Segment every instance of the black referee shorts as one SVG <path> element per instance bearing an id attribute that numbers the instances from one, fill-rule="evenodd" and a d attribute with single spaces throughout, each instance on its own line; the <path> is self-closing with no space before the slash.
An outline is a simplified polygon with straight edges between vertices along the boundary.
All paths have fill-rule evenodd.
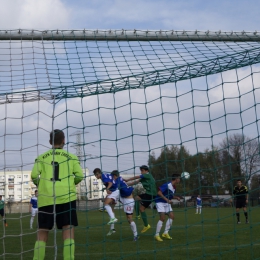
<path id="1" fill-rule="evenodd" d="M 246 204 L 246 200 L 242 199 L 243 200 L 239 199 L 241 200 L 237 199 L 236 200 L 236 208 L 243 208 L 247 206 Z"/>
<path id="2" fill-rule="evenodd" d="M 141 198 L 141 203 L 140 201 L 141 205 L 142 205 L 146 208 L 150 207 L 148 206 L 153 202 L 153 198 L 154 199 L 152 195 L 148 194 L 144 193 L 146 194 L 137 195 Z"/>
<path id="3" fill-rule="evenodd" d="M 50 205 L 38 208 L 38 221 L 39 229 L 47 229 L 51 230 L 53 228 L 54 224 L 54 218 L 55 218 L 56 224 L 58 229 L 62 229 L 62 227 L 67 225 L 78 226 L 78 223 L 76 211 L 76 201 L 73 201 L 63 204 Z M 55 210 L 55 217 L 54 215 L 54 208 Z"/>

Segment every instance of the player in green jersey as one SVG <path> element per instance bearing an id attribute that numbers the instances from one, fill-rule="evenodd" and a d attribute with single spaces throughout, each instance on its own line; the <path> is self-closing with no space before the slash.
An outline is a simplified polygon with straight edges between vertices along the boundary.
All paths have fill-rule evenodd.
<path id="1" fill-rule="evenodd" d="M 5 204 L 3 200 L 2 199 L 2 195 L 0 195 L 0 215 L 1 215 L 3 220 L 4 220 L 5 227 L 9 226 L 8 225 L 5 218 L 4 206 Z"/>
<path id="2" fill-rule="evenodd" d="M 145 210 L 152 202 L 157 194 L 157 191 L 155 181 L 153 177 L 149 172 L 149 168 L 145 165 L 140 166 L 141 175 L 129 178 L 130 179 L 123 180 L 127 182 L 135 180 L 135 183 L 141 182 L 146 192 L 145 194 L 142 194 L 135 197 L 136 203 L 136 213 L 138 217 L 139 215 L 139 211 L 140 209 L 142 219 L 144 224 L 144 227 L 141 232 L 142 233 L 146 232 L 151 227 L 148 223 L 147 216 Z"/>
<path id="3" fill-rule="evenodd" d="M 74 226 L 78 225 L 76 210 L 76 185 L 84 178 L 83 173 L 77 156 L 70 153 L 63 149 L 65 142 L 65 136 L 62 130 L 55 130 L 50 133 L 50 143 L 53 148 L 37 157 L 31 174 L 34 184 L 38 186 L 38 223 L 39 227 L 37 240 L 35 244 L 34 255 L 34 260 L 40 260 L 44 259 L 45 253 L 45 249 L 49 231 L 53 228 L 55 222 L 58 229 L 62 229 L 62 233 L 64 242 L 63 258 L 73 260 L 75 251 L 74 234 Z"/>

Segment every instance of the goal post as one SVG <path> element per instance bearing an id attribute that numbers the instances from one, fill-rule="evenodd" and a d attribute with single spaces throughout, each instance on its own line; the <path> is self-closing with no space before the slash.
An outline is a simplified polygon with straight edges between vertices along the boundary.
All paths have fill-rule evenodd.
<path id="1" fill-rule="evenodd" d="M 78 195 L 77 203 L 79 224 L 75 232 L 75 257 L 81 259 L 221 259 L 259 259 L 260 255 L 258 248 L 260 227 L 258 219 L 259 212 L 260 116 L 260 32 L 242 32 L 171 30 L 86 30 L 0 30 L 0 192 L 6 204 L 6 219 L 9 227 L 0 224 L 0 258 L 8 259 L 17 257 L 23 259 L 32 257 L 37 228 L 34 221 L 34 229 L 28 229 L 31 216 L 27 209 L 35 188 L 28 179 L 36 157 L 49 149 L 49 133 L 55 129 L 61 129 L 65 134 L 65 150 L 75 153 L 79 158 L 85 177 L 77 189 Z M 101 183 L 92 173 L 95 167 L 109 173 L 116 169 L 125 178 L 140 175 L 140 165 L 147 165 L 156 182 L 156 188 L 169 181 L 173 173 L 189 172 L 190 178 L 181 181 L 177 186 L 176 195 L 180 197 L 180 201 L 174 200 L 172 206 L 175 217 L 169 233 L 173 238 L 160 243 L 154 239 L 159 219 L 155 204 L 146 210 L 151 229 L 142 235 L 143 221 L 133 214 L 140 238 L 134 242 L 132 232 L 121 205 L 117 204 L 115 214 L 119 221 L 115 225 L 116 233 L 109 234 L 108 217 L 103 208 L 103 201 L 106 194 Z M 46 249 L 46 258 L 62 257 L 63 242 L 58 230 L 54 228 L 50 233 Z M 238 180 L 248 187 L 249 199 L 244 210 L 237 212 L 233 192 Z M 196 214 L 196 200 L 198 194 L 202 200 L 201 214 Z M 135 186 L 134 195 L 145 193 L 141 184 Z"/>

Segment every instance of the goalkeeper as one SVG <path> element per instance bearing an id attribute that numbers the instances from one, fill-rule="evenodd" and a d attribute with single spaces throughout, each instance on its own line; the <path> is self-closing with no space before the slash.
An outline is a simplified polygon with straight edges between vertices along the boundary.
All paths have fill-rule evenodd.
<path id="1" fill-rule="evenodd" d="M 63 150 L 65 142 L 65 136 L 62 130 L 55 130 L 50 133 L 50 143 L 53 148 L 37 157 L 31 174 L 32 180 L 38 187 L 38 207 L 39 211 L 38 216 L 38 223 L 39 227 L 37 240 L 35 244 L 34 253 L 34 260 L 42 260 L 45 256 L 45 248 L 49 232 L 56 223 L 58 229 L 62 229 L 62 234 L 64 242 L 63 254 L 63 258 L 67 260 L 73 260 L 74 258 L 75 247 L 74 238 L 74 226 L 78 226 L 76 210 L 76 186 L 83 178 L 82 170 L 77 156 Z"/>

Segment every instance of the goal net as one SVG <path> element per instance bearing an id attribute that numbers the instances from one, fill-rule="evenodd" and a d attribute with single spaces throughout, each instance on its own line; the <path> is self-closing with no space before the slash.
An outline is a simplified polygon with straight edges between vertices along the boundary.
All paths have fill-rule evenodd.
<path id="1" fill-rule="evenodd" d="M 54 129 L 62 129 L 66 135 L 64 149 L 78 155 L 85 177 L 77 189 L 78 193 L 77 205 L 79 225 L 75 232 L 75 259 L 241 259 L 259 259 L 259 205 L 260 129 L 260 49 L 258 32 L 145 31 L 101 30 L 53 31 L 1 30 L 0 38 L 0 188 L 8 226 L 0 225 L 0 259 L 32 259 L 38 221 L 34 219 L 34 229 L 30 229 L 29 202 L 36 188 L 29 179 L 35 158 L 49 149 L 49 133 Z M 102 192 L 102 185 L 92 174 L 94 168 L 100 168 L 107 173 L 117 169 L 124 178 L 140 175 L 139 165 L 148 165 L 158 187 L 169 180 L 174 172 L 190 172 L 190 178 L 177 185 L 176 196 L 180 196 L 180 202 L 173 200 L 172 206 L 175 218 L 169 232 L 173 240 L 156 241 L 154 237 L 159 217 L 154 204 L 146 210 L 148 221 L 152 228 L 142 234 L 143 222 L 133 215 L 140 238 L 134 243 L 132 232 L 119 202 L 116 206 L 115 214 L 119 221 L 115 225 L 116 233 L 106 236 L 109 230 L 107 213 L 103 211 L 103 200 L 106 194 Z M 46 259 L 62 259 L 63 241 L 59 230 L 55 228 L 50 231 L 46 249 Z M 239 179 L 248 189 L 248 202 L 245 210 L 241 208 L 238 222 L 233 191 Z M 202 199 L 202 214 L 196 214 L 196 199 L 198 194 Z M 143 190 L 137 184 L 134 193 L 139 194 Z"/>

